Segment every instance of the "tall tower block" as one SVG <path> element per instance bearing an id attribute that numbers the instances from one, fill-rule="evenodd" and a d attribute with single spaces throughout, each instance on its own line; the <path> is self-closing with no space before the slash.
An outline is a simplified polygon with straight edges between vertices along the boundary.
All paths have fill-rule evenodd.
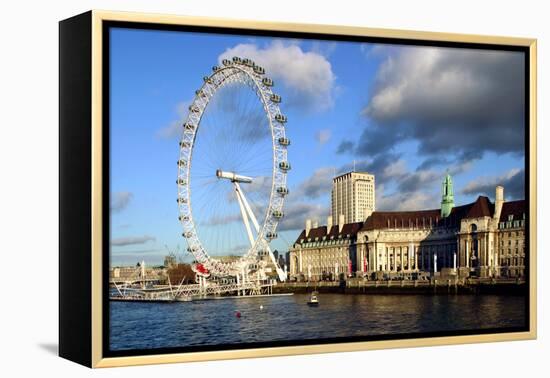
<path id="1" fill-rule="evenodd" d="M 361 222 L 366 220 L 375 210 L 375 176 L 365 172 L 349 172 L 333 178 L 331 205 L 332 215 L 332 221 L 339 225 L 342 221 L 342 217 L 344 223 Z"/>

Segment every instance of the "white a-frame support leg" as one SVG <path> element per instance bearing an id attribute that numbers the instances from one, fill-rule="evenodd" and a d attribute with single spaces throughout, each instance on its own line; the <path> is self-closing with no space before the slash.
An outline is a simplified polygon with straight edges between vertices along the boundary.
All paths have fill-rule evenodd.
<path id="1" fill-rule="evenodd" d="M 245 225 L 248 236 L 251 246 L 253 246 L 255 240 L 253 236 L 252 231 L 250 227 L 249 221 L 243 201 L 243 197 L 241 193 L 239 184 L 236 182 L 234 182 L 235 187 L 238 201 L 241 212 L 242 217 Z"/>
<path id="2" fill-rule="evenodd" d="M 259 225 L 255 216 L 242 191 L 238 182 L 234 181 L 234 183 L 238 199 L 241 212 L 250 241 L 252 246 L 254 242 L 248 219 L 249 216 L 251 219 L 257 234 L 260 232 Z M 281 281 L 285 281 L 287 276 L 285 272 L 280 268 L 267 242 L 265 242 L 265 247 L 267 250 L 270 258 L 276 269 L 278 276 Z"/>

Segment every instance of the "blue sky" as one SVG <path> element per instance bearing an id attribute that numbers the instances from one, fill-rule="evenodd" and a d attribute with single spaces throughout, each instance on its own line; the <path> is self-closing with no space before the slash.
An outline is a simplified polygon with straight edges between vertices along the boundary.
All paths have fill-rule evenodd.
<path id="1" fill-rule="evenodd" d="M 331 179 L 334 174 L 351 169 L 354 161 L 357 169 L 375 173 L 377 181 L 377 207 L 381 210 L 403 210 L 439 207 L 440 181 L 447 170 L 453 174 L 457 205 L 473 201 L 479 194 L 494 197 L 494 185 L 504 184 L 507 199 L 523 198 L 524 153 L 523 148 L 523 61 L 520 53 L 385 45 L 159 31 L 112 29 L 111 34 L 111 264 L 132 264 L 144 258 L 149 264 L 160 264 L 168 249 L 186 249 L 178 219 L 176 178 L 181 126 L 196 90 L 222 57 L 248 56 L 266 68 L 266 75 L 275 79 L 275 92 L 284 97 L 280 109 L 288 116 L 287 135 L 293 142 L 288 151 L 292 169 L 288 176 L 291 193 L 287 201 L 279 239 L 272 246 L 285 252 L 298 234 L 306 218 L 314 218 L 324 225 L 329 208 Z M 231 230 L 244 233 L 243 225 L 235 223 Z M 243 241 L 233 237 L 231 242 L 238 246 Z"/>

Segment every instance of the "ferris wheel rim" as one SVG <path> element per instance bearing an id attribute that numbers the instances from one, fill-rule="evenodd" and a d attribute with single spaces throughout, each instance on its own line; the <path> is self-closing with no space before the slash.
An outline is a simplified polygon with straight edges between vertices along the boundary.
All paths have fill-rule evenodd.
<path id="1" fill-rule="evenodd" d="M 211 75 L 204 78 L 204 82 L 200 89 L 196 91 L 196 95 L 192 103 L 189 107 L 189 113 L 183 125 L 183 133 L 180 142 L 180 158 L 178 162 L 178 196 L 179 218 L 182 225 L 183 235 L 188 244 L 188 251 L 193 254 L 197 262 L 203 264 L 211 273 L 221 275 L 234 273 L 244 270 L 246 266 L 257 262 L 260 251 L 268 247 L 269 239 L 276 236 L 276 231 L 279 219 L 282 215 L 286 187 L 286 177 L 289 166 L 287 156 L 287 145 L 280 141 L 287 141 L 284 124 L 287 120 L 282 114 L 278 105 L 281 97 L 274 94 L 271 89 L 273 82 L 263 76 L 263 72 L 254 64 L 243 64 L 237 63 L 233 61 L 224 61 L 224 67 L 214 67 Z M 261 103 L 269 124 L 273 159 L 269 200 L 259 230 L 252 246 L 237 261 L 226 263 L 210 255 L 199 238 L 196 226 L 194 222 L 191 198 L 190 178 L 193 159 L 193 151 L 197 134 L 200 127 L 201 120 L 211 100 L 219 90 L 231 83 L 236 83 L 250 87 L 255 93 Z M 278 187 L 285 189 L 278 193 Z"/>

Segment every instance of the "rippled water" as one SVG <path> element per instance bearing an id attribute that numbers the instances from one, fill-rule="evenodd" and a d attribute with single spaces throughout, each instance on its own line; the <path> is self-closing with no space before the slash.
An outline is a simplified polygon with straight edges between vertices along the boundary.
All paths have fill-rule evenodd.
<path id="1" fill-rule="evenodd" d="M 520 296 L 464 295 L 447 296 L 397 295 L 354 295 L 320 294 L 320 307 L 311 308 L 306 305 L 307 297 L 304 293 L 290 296 L 228 299 L 173 303 L 110 302 L 110 350 L 144 349 L 276 341 L 281 340 L 302 340 L 351 336 L 391 335 L 445 331 L 462 331 L 525 326 L 525 298 Z M 234 315 L 237 310 L 243 315 L 239 318 Z"/>

